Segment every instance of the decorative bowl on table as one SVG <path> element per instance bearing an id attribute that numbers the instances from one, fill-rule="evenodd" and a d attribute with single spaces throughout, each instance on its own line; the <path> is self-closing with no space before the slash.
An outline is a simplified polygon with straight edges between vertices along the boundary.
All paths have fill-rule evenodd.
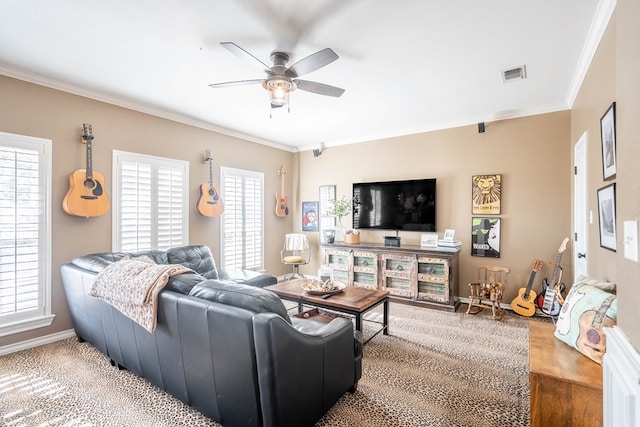
<path id="1" fill-rule="evenodd" d="M 312 295 L 322 295 L 333 294 L 341 292 L 345 289 L 346 285 L 345 283 L 334 281 L 329 281 L 323 282 L 316 280 L 309 280 L 311 281 L 306 281 L 301 285 L 304 291 Z"/>

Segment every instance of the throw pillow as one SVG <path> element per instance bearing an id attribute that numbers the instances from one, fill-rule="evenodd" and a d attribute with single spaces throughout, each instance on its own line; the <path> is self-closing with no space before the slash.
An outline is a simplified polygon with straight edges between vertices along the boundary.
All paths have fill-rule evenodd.
<path id="1" fill-rule="evenodd" d="M 578 350 L 583 354 L 601 365 L 606 348 L 606 337 L 601 328 L 606 327 L 611 327 L 617 323 L 617 300 L 615 295 L 591 285 L 576 283 L 572 287 L 561 310 L 556 324 L 555 337 Z"/>

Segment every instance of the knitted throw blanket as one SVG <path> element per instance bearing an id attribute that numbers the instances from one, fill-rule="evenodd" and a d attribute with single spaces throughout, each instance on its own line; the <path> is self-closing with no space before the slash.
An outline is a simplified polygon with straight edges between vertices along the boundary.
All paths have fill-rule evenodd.
<path id="1" fill-rule="evenodd" d="M 125 258 L 106 267 L 98 276 L 92 286 L 89 295 L 99 298 L 110 304 L 150 332 L 154 332 L 157 322 L 157 305 L 159 292 L 167 285 L 169 277 L 179 274 L 193 271 L 188 268 L 178 264 L 155 264 L 149 257 L 143 256 L 133 259 Z"/>

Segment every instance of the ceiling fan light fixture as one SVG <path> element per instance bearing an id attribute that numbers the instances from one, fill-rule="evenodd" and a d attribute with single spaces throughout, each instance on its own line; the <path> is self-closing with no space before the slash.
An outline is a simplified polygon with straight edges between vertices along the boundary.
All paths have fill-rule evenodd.
<path id="1" fill-rule="evenodd" d="M 295 83 L 286 77 L 276 76 L 263 81 L 263 87 L 270 92 L 271 104 L 272 106 L 279 107 L 286 105 L 288 103 L 289 93 L 296 89 Z"/>

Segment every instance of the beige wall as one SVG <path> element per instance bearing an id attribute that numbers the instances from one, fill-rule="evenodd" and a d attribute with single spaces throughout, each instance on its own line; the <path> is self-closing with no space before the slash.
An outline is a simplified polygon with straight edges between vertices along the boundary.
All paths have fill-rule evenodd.
<path id="1" fill-rule="evenodd" d="M 588 209 L 593 211 L 596 219 L 589 229 L 588 266 L 590 276 L 616 282 L 618 295 L 618 325 L 631 341 L 636 349 L 640 349 L 640 328 L 635 315 L 640 299 L 636 283 L 640 273 L 640 264 L 625 259 L 623 248 L 623 221 L 640 221 L 640 170 L 637 165 L 640 154 L 640 130 L 638 119 L 640 115 L 640 84 L 637 79 L 640 74 L 640 54 L 637 43 L 640 38 L 640 32 L 637 23 L 640 18 L 640 4 L 632 0 L 622 0 L 617 2 L 616 10 L 603 37 L 572 110 L 572 124 L 571 139 L 575 143 L 585 130 L 588 136 Z M 600 247 L 597 214 L 597 189 L 616 182 L 616 209 L 617 251 L 613 252 Z M 617 174 L 614 180 L 604 181 L 602 175 L 602 160 L 600 130 L 600 118 L 614 100 L 616 102 L 617 154 Z"/>
<path id="2" fill-rule="evenodd" d="M 560 112 L 486 124 L 487 132 L 479 135 L 475 126 L 459 128 L 326 149 L 320 157 L 314 158 L 310 152 L 293 154 L 106 104 L 0 76 L 0 131 L 52 139 L 54 148 L 53 175 L 53 310 L 57 317 L 51 327 L 0 339 L 0 346 L 72 328 L 60 283 L 59 266 L 79 254 L 111 250 L 111 215 L 88 220 L 65 215 L 59 205 L 68 187 L 67 174 L 83 166 L 83 146 L 78 142 L 81 123 L 92 123 L 95 137 L 95 168 L 106 176 L 108 193 L 111 189 L 111 150 L 122 150 L 189 160 L 192 206 L 196 202 L 198 185 L 208 180 L 208 171 L 199 159 L 206 148 L 213 151 L 216 178 L 221 165 L 263 171 L 266 179 L 266 269 L 280 275 L 289 271 L 280 264 L 279 255 L 283 234 L 301 229 L 300 202 L 317 200 L 319 185 L 336 184 L 338 196 L 351 194 L 351 183 L 358 181 L 436 177 L 438 181 L 438 232 L 452 227 L 464 245 L 461 255 L 459 296 L 469 294 L 465 284 L 474 280 L 476 265 L 486 262 L 509 266 L 513 273 L 505 300 L 509 301 L 527 281 L 534 258 L 552 262 L 562 238 L 571 235 L 572 159 L 573 146 L 583 132 L 588 131 L 588 207 L 597 214 L 596 192 L 602 185 L 599 119 L 611 102 L 617 101 L 617 208 L 618 248 L 622 245 L 621 231 L 623 220 L 640 220 L 640 171 L 636 165 L 640 154 L 640 80 L 640 51 L 636 48 L 640 35 L 640 4 L 633 0 L 618 0 L 616 13 L 607 30 L 571 112 Z M 470 181 L 473 174 L 503 173 L 501 259 L 470 257 Z M 600 248 L 597 221 L 589 227 L 588 269 L 591 276 L 618 282 L 619 324 L 636 348 L 640 348 L 640 327 L 634 315 L 640 303 L 640 294 L 635 290 L 640 264 L 625 260 L 621 248 L 615 253 Z M 216 259 L 219 248 L 219 220 L 190 214 L 190 242 L 211 245 Z M 285 193 L 289 195 L 290 215 L 284 220 L 271 215 L 270 196 L 279 190 L 280 182 L 276 172 L 281 163 L 288 171 Z M 321 262 L 318 233 L 308 233 L 314 243 L 313 263 L 302 271 L 313 274 Z M 566 283 L 571 276 L 571 245 L 563 258 Z M 363 232 L 363 241 L 381 242 L 385 232 Z M 400 233 L 404 244 L 419 244 L 419 233 Z M 551 275 L 548 262 L 537 277 L 536 287 L 542 277 Z"/>
<path id="3" fill-rule="evenodd" d="M 617 22 L 616 35 L 616 73 L 612 78 L 616 79 L 617 123 L 617 214 L 618 248 L 622 245 L 622 227 L 625 220 L 640 221 L 640 169 L 638 165 L 640 154 L 640 50 L 637 45 L 640 38 L 640 28 L 638 24 L 640 17 L 640 3 L 636 0 L 618 0 L 616 15 Z M 630 339 L 635 348 L 640 350 L 640 324 L 636 315 L 640 302 L 640 292 L 638 292 L 638 279 L 640 275 L 640 264 L 625 259 L 620 249 L 617 254 L 619 316 L 618 320 L 621 328 Z"/>
<path id="4" fill-rule="evenodd" d="M 190 161 L 190 205 L 194 207 L 199 195 L 198 189 L 200 184 L 209 180 L 208 166 L 202 162 L 204 150 L 211 149 L 214 160 L 214 182 L 219 180 L 220 165 L 264 172 L 266 196 L 265 229 L 265 268 L 275 274 L 283 274 L 288 270 L 281 265 L 279 252 L 282 245 L 282 236 L 292 228 L 292 217 L 278 218 L 275 214 L 275 193 L 280 190 L 280 179 L 276 172 L 282 163 L 287 171 L 293 169 L 293 153 L 272 148 L 85 98 L 6 77 L 0 76 L 0 131 L 51 139 L 53 143 L 52 201 L 52 309 L 56 317 L 51 327 L 0 338 L 1 346 L 70 329 L 72 325 L 61 286 L 60 266 L 80 254 L 111 251 L 111 212 L 101 217 L 88 219 L 70 216 L 62 212 L 61 203 L 68 189 L 68 173 L 85 167 L 85 147 L 80 141 L 83 122 L 92 124 L 94 138 L 94 169 L 104 174 L 107 194 L 111 197 L 112 167 L 112 150 L 120 150 Z M 217 262 L 220 244 L 219 218 L 200 217 L 192 207 L 190 214 L 189 244 L 205 244 L 211 247 Z M 292 173 L 286 176 L 285 195 L 292 189 Z"/>
<path id="5" fill-rule="evenodd" d="M 571 227 L 570 221 L 572 175 L 570 133 L 570 111 L 565 111 L 510 120 L 487 123 L 486 132 L 479 135 L 476 125 L 464 127 L 325 149 L 320 157 L 314 158 L 310 152 L 301 153 L 299 162 L 301 172 L 299 193 L 301 200 L 318 200 L 318 186 L 336 184 L 338 197 L 351 194 L 353 182 L 424 178 L 436 177 L 437 181 L 437 226 L 440 237 L 446 228 L 456 229 L 456 238 L 462 240 L 463 246 L 460 257 L 460 278 L 458 295 L 468 296 L 468 283 L 476 280 L 477 266 L 484 263 L 509 267 L 512 272 L 504 300 L 509 303 L 520 287 L 526 286 L 534 259 L 553 261 L 563 237 L 570 237 Z M 470 256 L 471 224 L 471 178 L 477 174 L 502 174 L 501 255 L 499 259 Z M 322 262 L 317 233 L 313 233 L 314 249 L 313 263 L 302 270 L 312 274 Z M 362 231 L 361 241 L 382 243 L 384 235 L 395 234 L 391 231 Z M 420 245 L 420 232 L 400 232 L 402 244 Z M 540 287 L 542 277 L 551 275 L 551 266 L 547 263 L 538 274 L 536 287 Z M 567 256 L 562 263 L 567 277 L 572 277 L 571 257 Z M 300 229 L 300 219 L 296 216 L 294 226 Z M 346 226 L 352 220 L 349 216 L 344 221 Z"/>

